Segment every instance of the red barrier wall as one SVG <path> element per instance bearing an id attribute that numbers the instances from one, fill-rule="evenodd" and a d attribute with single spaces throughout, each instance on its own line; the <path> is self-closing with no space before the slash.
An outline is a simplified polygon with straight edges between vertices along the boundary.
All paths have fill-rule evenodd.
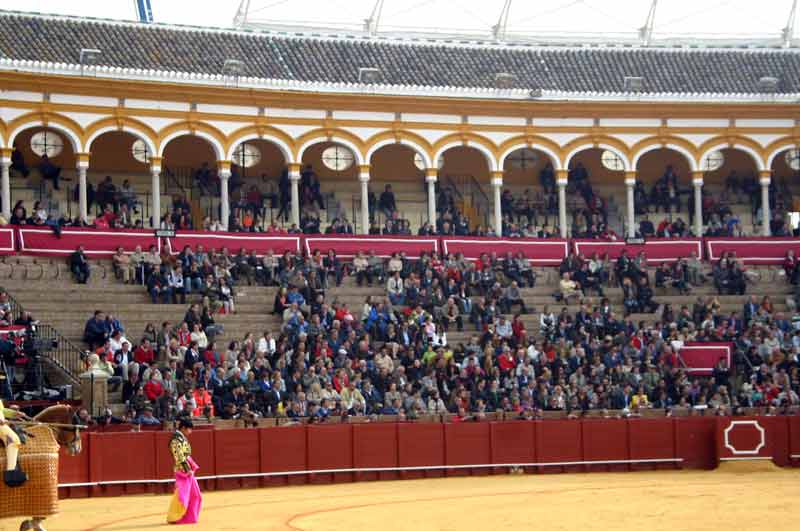
<path id="1" fill-rule="evenodd" d="M 792 238 L 750 237 L 746 238 L 708 238 L 704 240 L 706 251 L 706 258 L 712 262 L 718 260 L 724 251 L 734 251 L 739 259 L 746 264 L 767 265 L 774 265 L 782 263 L 789 249 L 793 249 L 796 254 L 800 254 L 800 239 Z"/>
<path id="2" fill-rule="evenodd" d="M 295 253 L 301 251 L 301 235 L 290 235 L 255 233 L 240 233 L 193 231 L 178 231 L 174 237 L 169 239 L 172 254 L 178 254 L 187 244 L 194 249 L 198 245 L 203 245 L 207 251 L 213 248 L 219 250 L 226 248 L 233 254 L 237 253 L 242 247 L 248 254 L 252 251 L 256 251 L 257 256 L 264 256 L 270 249 L 278 257 L 288 250 Z"/>
<path id="3" fill-rule="evenodd" d="M 5 227 L 0 229 L 0 255 L 11 255 L 16 252 L 17 244 L 16 232 L 13 228 Z"/>
<path id="4" fill-rule="evenodd" d="M 476 260 L 484 253 L 496 252 L 499 258 L 503 258 L 508 251 L 515 255 L 520 252 L 535 264 L 542 266 L 557 266 L 567 255 L 569 247 L 569 241 L 560 239 L 506 238 L 502 239 L 494 238 L 462 237 L 441 237 L 443 254 L 454 253 L 462 253 L 467 260 Z"/>
<path id="5" fill-rule="evenodd" d="M 607 252 L 610 259 L 614 260 L 620 256 L 622 249 L 627 249 L 629 256 L 633 257 L 641 251 L 644 251 L 649 265 L 658 265 L 664 262 L 672 262 L 681 257 L 689 257 L 693 250 L 699 258 L 703 256 L 702 242 L 701 238 L 671 239 L 665 239 L 653 238 L 640 245 L 630 245 L 621 240 L 616 242 L 593 240 L 572 240 L 575 252 L 583 255 L 587 258 L 596 252 L 600 255 Z"/>
<path id="6" fill-rule="evenodd" d="M 725 449 L 718 436 L 734 421 L 758 422 L 765 430 L 765 449 L 756 455 L 771 458 L 779 465 L 800 464 L 800 417 L 688 417 L 648 419 L 602 419 L 488 422 L 480 423 L 380 423 L 309 425 L 257 429 L 199 430 L 190 435 L 194 458 L 200 467 L 198 478 L 203 489 L 225 489 L 301 483 L 323 483 L 386 479 L 433 477 L 452 475 L 506 473 L 510 465 L 522 465 L 529 472 L 549 473 L 566 471 L 631 470 L 665 468 L 714 468 Z M 59 470 L 62 497 L 98 496 L 171 491 L 173 471 L 168 445 L 171 433 L 153 432 L 84 434 L 84 451 L 76 457 L 62 453 Z M 752 442 L 749 433 L 735 439 L 742 444 Z"/>
<path id="7" fill-rule="evenodd" d="M 63 228 L 60 236 L 56 235 L 50 227 L 36 228 L 22 228 L 17 230 L 20 252 L 27 255 L 48 256 L 54 257 L 58 256 L 65 257 L 75 251 L 80 244 L 84 246 L 86 255 L 90 258 L 110 258 L 116 251 L 117 247 L 122 246 L 126 252 L 133 252 L 138 244 L 145 251 L 152 245 L 156 245 L 160 251 L 160 239 L 155 237 L 152 230 L 100 230 L 85 228 Z"/>
<path id="8" fill-rule="evenodd" d="M 388 257 L 390 253 L 404 251 L 410 259 L 417 259 L 422 252 L 463 253 L 467 259 L 475 260 L 484 252 L 495 252 L 502 258 L 506 252 L 521 252 L 539 266 L 558 266 L 570 249 L 585 255 L 608 252 L 611 259 L 616 259 L 624 247 L 632 255 L 644 250 L 651 265 L 688 256 L 693 251 L 711 261 L 718 260 L 721 253 L 728 250 L 734 251 L 746 264 L 780 264 L 790 248 L 800 255 L 800 238 L 753 237 L 749 238 L 713 238 L 649 239 L 639 245 L 628 245 L 624 241 L 574 240 L 522 238 L 490 238 L 445 236 L 347 235 L 310 235 L 189 231 L 178 231 L 175 236 L 165 240 L 176 254 L 186 245 L 195 246 L 202 243 L 207 249 L 227 247 L 233 253 L 244 247 L 248 252 L 255 250 L 259 257 L 271 248 L 277 255 L 289 250 L 294 252 L 335 249 L 341 258 L 350 259 L 359 251 L 375 250 L 379 256 Z M 111 257 L 119 244 L 129 253 L 138 245 L 145 249 L 151 244 L 161 243 L 151 230 L 74 228 L 64 228 L 60 237 L 56 236 L 50 227 L 1 227 L 0 232 L 0 255 L 22 254 L 46 256 L 65 256 L 74 251 L 78 244 L 83 244 L 89 257 Z"/>
<path id="9" fill-rule="evenodd" d="M 408 259 L 418 259 L 423 252 L 428 253 L 434 251 L 439 252 L 439 238 L 434 236 L 430 237 L 406 237 L 389 235 L 385 236 L 377 235 L 313 235 L 304 237 L 305 251 L 309 254 L 318 249 L 322 254 L 327 254 L 329 249 L 334 249 L 340 258 L 349 259 L 354 257 L 360 251 L 366 254 L 373 249 L 376 255 L 385 258 L 390 257 L 393 252 L 405 251 Z"/>

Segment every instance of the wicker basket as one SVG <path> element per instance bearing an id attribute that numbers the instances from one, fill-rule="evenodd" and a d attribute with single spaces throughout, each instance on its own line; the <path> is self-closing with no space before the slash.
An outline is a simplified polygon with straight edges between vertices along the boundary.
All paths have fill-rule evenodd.
<path id="1" fill-rule="evenodd" d="M 19 457 L 22 469 L 27 473 L 29 479 L 23 486 L 16 488 L 8 488 L 0 478 L 0 518 L 17 517 L 44 517 L 56 514 L 58 510 L 58 466 L 59 446 L 51 430 L 40 425 L 26 430 L 32 435 L 21 448 Z M 5 470 L 5 449 L 0 445 L 0 470 Z"/>

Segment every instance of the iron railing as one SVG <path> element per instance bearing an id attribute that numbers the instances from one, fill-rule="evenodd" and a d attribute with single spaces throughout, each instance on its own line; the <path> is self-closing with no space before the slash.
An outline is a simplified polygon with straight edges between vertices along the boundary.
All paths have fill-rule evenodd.
<path id="1" fill-rule="evenodd" d="M 45 347 L 42 352 L 45 359 L 62 373 L 69 382 L 76 385 L 80 383 L 78 376 L 82 371 L 83 365 L 81 358 L 82 349 L 65 337 L 55 328 L 48 324 L 39 323 L 36 327 L 36 339 Z M 8 300 L 14 319 L 18 318 L 24 310 L 21 304 L 7 291 Z"/>
<path id="2" fill-rule="evenodd" d="M 493 209 L 493 200 L 488 196 L 479 182 L 473 175 L 444 175 L 445 185 L 454 192 L 455 197 L 461 200 L 462 202 L 471 204 L 481 219 L 475 221 L 479 221 L 483 225 L 490 225 Z"/>

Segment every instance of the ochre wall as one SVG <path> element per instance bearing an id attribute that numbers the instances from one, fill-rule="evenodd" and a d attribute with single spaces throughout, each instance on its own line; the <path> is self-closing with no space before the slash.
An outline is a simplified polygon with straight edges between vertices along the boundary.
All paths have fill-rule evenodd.
<path id="1" fill-rule="evenodd" d="M 33 167 L 37 166 L 41 159 L 31 151 L 31 138 L 35 132 L 44 130 L 44 128 L 38 127 L 22 131 L 14 140 L 14 145 L 21 151 L 28 166 Z M 64 145 L 62 152 L 57 156 L 51 159 L 52 163 L 65 169 L 74 169 L 76 164 L 76 160 L 73 149 L 69 141 L 64 135 L 59 133 Z"/>
<path id="2" fill-rule="evenodd" d="M 579 152 L 575 155 L 570 162 L 570 167 L 574 167 L 578 162 L 582 162 L 584 166 L 589 171 L 589 179 L 592 184 L 599 185 L 618 185 L 623 186 L 624 182 L 624 172 L 620 171 L 612 171 L 603 166 L 601 159 L 603 149 L 593 148 Z"/>
<path id="3" fill-rule="evenodd" d="M 148 174 L 147 166 L 135 160 L 130 152 L 135 136 L 124 132 L 111 132 L 99 136 L 90 148 L 91 153 L 89 173 L 95 176 L 99 174 Z M 424 174 L 413 163 L 413 150 L 407 146 L 389 145 L 377 151 L 370 160 L 372 179 L 381 182 L 394 182 L 424 180 Z M 203 138 L 186 135 L 172 140 L 165 149 L 163 165 L 170 167 L 199 167 L 203 161 L 215 166 L 216 157 L 212 148 Z M 688 164 L 681 153 L 666 148 L 647 152 L 638 162 L 638 178 L 649 185 L 663 174 L 667 164 L 675 166 L 681 185 L 689 185 L 691 177 Z M 469 147 L 458 147 L 447 151 L 444 156 L 446 162 L 439 175 L 471 175 L 487 186 L 489 181 L 488 166 L 482 153 Z M 256 140 L 248 142 L 258 147 L 262 156 L 260 163 L 244 171 L 247 181 L 262 182 L 251 178 L 266 174 L 270 181 L 276 181 L 286 163 L 279 149 L 267 141 Z M 622 185 L 624 178 L 623 172 L 613 172 L 603 166 L 601 160 L 602 149 L 594 148 L 580 152 L 573 157 L 571 165 L 579 161 L 589 170 L 591 182 L 600 185 Z M 722 183 L 733 168 L 742 176 L 756 172 L 756 165 L 748 153 L 727 148 L 723 150 L 726 163 L 719 169 L 704 176 L 707 183 Z M 322 180 L 357 180 L 358 172 L 356 165 L 342 172 L 332 171 L 321 163 L 321 152 L 333 143 L 323 142 L 308 149 L 303 157 L 303 164 L 311 163 Z M 538 186 L 540 171 L 548 159 L 544 153 L 536 151 L 539 157 L 532 167 L 524 169 L 512 168 L 506 160 L 504 180 L 508 184 Z M 39 160 L 30 149 L 30 137 L 44 128 L 31 128 L 20 133 L 13 143 L 22 150 L 28 165 L 35 166 Z M 64 141 L 64 150 L 52 160 L 70 174 L 75 168 L 75 158 L 73 149 L 64 135 L 58 133 Z M 790 169 L 781 153 L 772 163 L 776 177 L 792 177 L 799 173 Z"/>
<path id="4" fill-rule="evenodd" d="M 758 178 L 756 165 L 752 158 L 748 153 L 733 149 L 728 148 L 721 150 L 724 156 L 724 163 L 720 168 L 715 171 L 704 174 L 704 183 L 717 184 L 724 184 L 726 178 L 732 170 L 736 171 L 740 179 L 751 174 Z"/>
<path id="5" fill-rule="evenodd" d="M 674 170 L 678 176 L 678 184 L 686 186 L 691 184 L 691 176 L 689 163 L 681 153 L 670 149 L 663 148 L 648 152 L 639 159 L 637 166 L 637 179 L 646 184 L 652 184 L 664 175 L 667 165 L 672 165 Z"/>

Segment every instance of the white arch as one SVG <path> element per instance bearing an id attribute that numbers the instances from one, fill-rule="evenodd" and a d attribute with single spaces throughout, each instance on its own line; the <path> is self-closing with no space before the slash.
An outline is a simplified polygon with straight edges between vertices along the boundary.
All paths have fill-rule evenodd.
<path id="1" fill-rule="evenodd" d="M 350 149 L 354 157 L 356 164 L 360 166 L 364 164 L 364 160 L 360 150 L 359 150 L 357 146 L 348 140 L 337 136 L 330 137 L 318 137 L 307 141 L 298 150 L 298 162 L 302 162 L 303 155 L 308 148 L 319 143 L 330 142 L 342 145 Z"/>
<path id="2" fill-rule="evenodd" d="M 233 154 L 237 147 L 243 143 L 252 140 L 263 140 L 272 144 L 280 150 L 287 164 L 292 162 L 291 150 L 285 142 L 279 138 L 268 134 L 262 135 L 255 133 L 250 133 L 239 138 L 231 145 L 226 155 L 226 160 L 233 160 Z"/>
<path id="3" fill-rule="evenodd" d="M 426 168 L 430 168 L 433 167 L 430 157 L 427 151 L 418 144 L 408 139 L 400 138 L 399 142 L 394 139 L 386 139 L 379 142 L 372 146 L 367 153 L 366 158 L 367 161 L 371 161 L 372 156 L 380 149 L 388 145 L 403 145 L 409 147 L 422 157 Z"/>
<path id="4" fill-rule="evenodd" d="M 768 168 L 765 164 L 760 154 L 752 148 L 748 146 L 736 143 L 732 144 L 725 142 L 721 142 L 704 151 L 699 160 L 702 161 L 710 154 L 717 150 L 729 148 L 739 150 L 749 154 L 755 163 L 758 171 L 762 171 Z"/>
<path id="5" fill-rule="evenodd" d="M 101 128 L 94 132 L 87 140 L 86 145 L 86 149 L 90 151 L 93 143 L 97 138 L 103 134 L 110 132 L 125 132 L 133 135 L 144 142 L 150 154 L 156 153 L 155 145 L 150 137 L 140 129 L 126 125 L 121 128 L 113 125 L 109 125 Z"/>
<path id="6" fill-rule="evenodd" d="M 482 153 L 487 160 L 488 168 L 490 172 L 498 171 L 498 165 L 493 153 L 481 143 L 470 140 L 465 141 L 467 142 L 459 141 L 451 142 L 442 146 L 434 155 L 433 160 L 438 161 L 441 156 L 448 150 L 457 147 L 470 147 L 475 149 Z"/>
<path id="7" fill-rule="evenodd" d="M 559 170 L 562 169 L 560 158 L 552 150 L 547 147 L 533 143 L 532 144 L 520 143 L 510 147 L 501 155 L 499 163 L 499 168 L 504 168 L 505 160 L 510 154 L 519 149 L 529 148 L 541 151 L 548 155 L 552 163 L 555 170 Z"/>
<path id="8" fill-rule="evenodd" d="M 42 127 L 42 128 L 55 130 L 65 135 L 72 147 L 74 153 L 79 153 L 83 152 L 83 146 L 79 137 L 71 130 L 56 122 L 47 122 L 46 124 L 40 120 L 22 124 L 10 133 L 8 140 L 8 146 L 13 148 L 13 143 L 17 136 L 23 131 L 31 128 Z"/>
<path id="9" fill-rule="evenodd" d="M 781 147 L 777 148 L 772 152 L 770 154 L 767 159 L 766 164 L 766 168 L 771 169 L 774 161 L 777 156 L 786 151 L 793 149 L 797 149 L 799 147 L 797 144 L 793 145 L 784 145 Z"/>
<path id="10" fill-rule="evenodd" d="M 166 148 L 169 143 L 176 138 L 182 136 L 197 136 L 205 139 L 211 146 L 214 151 L 215 155 L 218 160 L 223 160 L 225 152 L 222 146 L 218 140 L 207 132 L 198 130 L 193 131 L 187 130 L 182 130 L 176 131 L 164 138 L 161 143 L 158 152 L 158 157 L 163 157 Z"/>
<path id="11" fill-rule="evenodd" d="M 574 149 L 565 157 L 564 166 L 565 168 L 569 168 L 569 164 L 574 156 L 575 155 L 580 152 L 589 149 L 597 148 L 610 151 L 617 155 L 623 161 L 623 171 L 631 171 L 631 165 L 628 157 L 617 148 L 608 144 L 600 143 L 598 144 L 585 144 Z"/>
<path id="12" fill-rule="evenodd" d="M 641 157 L 645 155 L 646 153 L 660 149 L 670 149 L 682 154 L 688 163 L 689 163 L 690 171 L 694 172 L 699 170 L 698 164 L 693 155 L 686 149 L 682 146 L 675 144 L 668 143 L 666 144 L 652 144 L 642 149 L 635 154 L 631 162 L 631 168 L 635 170 Z"/>

